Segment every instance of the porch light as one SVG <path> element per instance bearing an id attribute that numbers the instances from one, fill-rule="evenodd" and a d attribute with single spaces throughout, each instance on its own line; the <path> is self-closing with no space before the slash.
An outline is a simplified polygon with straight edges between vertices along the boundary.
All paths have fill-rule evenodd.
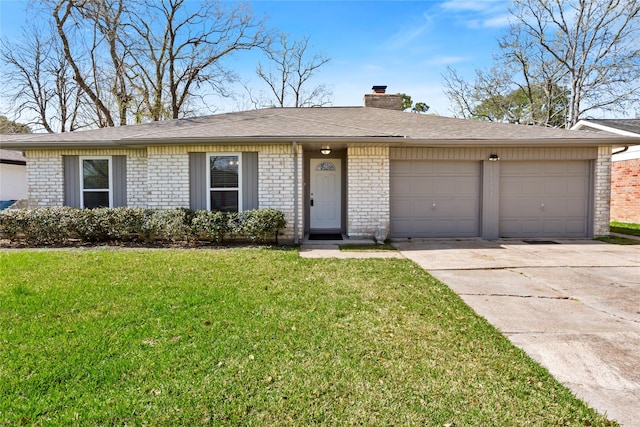
<path id="1" fill-rule="evenodd" d="M 490 161 L 494 161 L 492 162 L 499 161 L 500 159 L 499 155 L 495 154 L 491 154 L 488 159 Z"/>
<path id="2" fill-rule="evenodd" d="M 329 155 L 331 153 L 331 149 L 328 145 L 326 146 L 322 146 L 320 152 L 324 155 Z"/>

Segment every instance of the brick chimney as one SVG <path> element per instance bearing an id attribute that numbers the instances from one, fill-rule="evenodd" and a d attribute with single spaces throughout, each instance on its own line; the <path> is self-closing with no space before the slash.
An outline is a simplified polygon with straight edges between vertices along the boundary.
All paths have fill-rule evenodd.
<path id="1" fill-rule="evenodd" d="M 366 107 L 381 108 L 402 111 L 402 94 L 386 94 L 386 90 L 387 86 L 372 86 L 373 93 L 364 95 L 364 106 Z"/>

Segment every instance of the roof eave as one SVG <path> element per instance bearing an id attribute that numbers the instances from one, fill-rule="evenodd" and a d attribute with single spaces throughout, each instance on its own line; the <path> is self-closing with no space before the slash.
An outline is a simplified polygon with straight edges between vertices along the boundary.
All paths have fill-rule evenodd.
<path id="1" fill-rule="evenodd" d="M 615 146 L 626 145 L 626 140 L 624 143 L 619 139 L 592 139 L 578 138 L 574 139 L 564 138 L 545 138 L 543 139 L 494 139 L 490 140 L 480 139 L 448 140 L 408 140 L 404 144 L 414 146 L 424 145 L 434 147 L 461 147 L 465 146 L 482 147 L 545 147 L 588 147 Z"/>
<path id="2" fill-rule="evenodd" d="M 114 141 L 99 141 L 88 143 L 85 141 L 17 141 L 13 142 L 2 142 L 2 149 L 21 150 L 46 149 L 97 149 L 118 148 L 122 148 L 120 144 Z"/>
<path id="3" fill-rule="evenodd" d="M 441 147 L 462 147 L 466 146 L 481 147 L 505 147 L 509 146 L 536 147 L 578 147 L 621 146 L 640 145 L 640 140 L 636 138 L 624 137 L 590 138 L 548 138 L 516 139 L 443 139 L 413 138 L 401 136 L 361 136 L 357 137 L 333 136 L 236 136 L 230 137 L 173 138 L 165 139 L 141 138 L 98 141 L 89 142 L 85 141 L 19 141 L 2 143 L 2 148 L 22 150 L 67 149 L 102 149 L 143 148 L 149 146 L 157 146 L 212 145 L 265 144 L 288 144 L 295 141 L 301 144 L 365 144 L 385 146 L 418 146 Z"/>

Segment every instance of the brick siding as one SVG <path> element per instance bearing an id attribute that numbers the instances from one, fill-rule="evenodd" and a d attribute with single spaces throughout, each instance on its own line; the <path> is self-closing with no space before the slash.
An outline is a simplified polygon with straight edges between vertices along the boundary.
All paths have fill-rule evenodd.
<path id="1" fill-rule="evenodd" d="M 347 234 L 351 237 L 373 237 L 378 229 L 385 229 L 388 235 L 390 218 L 389 147 L 349 147 L 348 152 L 348 203 L 347 215 L 348 219 Z"/>
<path id="2" fill-rule="evenodd" d="M 28 198 L 27 207 L 34 208 L 62 206 L 64 202 L 63 169 L 62 153 L 58 152 L 44 151 L 46 152 L 35 151 L 31 152 L 27 151 L 25 154 L 27 158 L 27 167 L 26 165 Z"/>
<path id="3" fill-rule="evenodd" d="M 618 161 L 612 163 L 611 189 L 611 220 L 623 222 L 640 223 L 640 159 L 632 159 L 628 160 Z"/>
<path id="4" fill-rule="evenodd" d="M 258 152 L 258 202 L 260 208 L 274 208 L 282 211 L 285 215 L 287 226 L 281 236 L 283 240 L 294 240 L 294 158 L 291 145 L 278 145 L 214 146 L 215 145 L 149 147 L 147 163 L 147 206 L 153 208 L 168 208 L 189 207 L 189 152 Z M 302 230 L 302 186 L 298 185 L 298 231 Z M 298 165 L 299 178 L 302 176 L 302 157 L 299 146 Z"/>
<path id="5" fill-rule="evenodd" d="M 598 156 L 595 163 L 594 192 L 594 236 L 605 236 L 610 234 L 610 207 L 611 185 L 611 147 L 599 147 L 598 152 Z"/>
<path id="6" fill-rule="evenodd" d="M 288 226 L 283 235 L 283 240 L 294 240 L 295 199 L 297 198 L 298 239 L 302 237 L 303 227 L 303 161 L 302 148 L 298 147 L 297 165 L 298 169 L 298 185 L 296 194 L 294 175 L 294 157 L 291 145 L 247 145 L 242 146 L 208 145 L 151 147 L 146 150 L 69 150 L 27 151 L 27 181 L 30 207 L 62 206 L 64 202 L 63 167 L 62 155 L 127 155 L 127 205 L 134 207 L 172 208 L 189 206 L 189 152 L 258 152 L 259 183 L 258 200 L 260 208 L 274 208 L 284 211 Z M 373 237 L 378 230 L 384 229 L 388 235 L 390 215 L 390 186 L 389 169 L 390 149 L 386 147 L 349 147 L 347 155 L 347 234 L 351 237 Z M 598 236 L 609 234 L 611 178 L 611 147 L 600 147 L 595 161 L 594 234 Z M 640 199 L 638 182 L 639 168 L 636 160 L 634 172 L 628 176 L 636 186 L 627 183 L 622 185 L 629 196 L 629 207 L 637 206 Z M 620 216 L 618 206 L 614 200 L 613 219 L 640 222 L 637 211 L 635 216 Z M 622 167 L 616 164 L 614 171 Z M 620 192 L 614 184 L 614 191 Z"/>

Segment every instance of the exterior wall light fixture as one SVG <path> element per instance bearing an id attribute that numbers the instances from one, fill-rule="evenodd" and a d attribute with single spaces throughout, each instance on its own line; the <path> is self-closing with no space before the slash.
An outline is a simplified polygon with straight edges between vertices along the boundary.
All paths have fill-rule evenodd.
<path id="1" fill-rule="evenodd" d="M 488 159 L 490 161 L 494 161 L 492 162 L 499 161 L 500 159 L 499 155 L 495 154 L 491 154 Z"/>
<path id="2" fill-rule="evenodd" d="M 331 153 L 331 149 L 328 145 L 326 146 L 322 146 L 321 151 L 320 149 L 321 154 L 325 155 L 329 155 Z"/>

